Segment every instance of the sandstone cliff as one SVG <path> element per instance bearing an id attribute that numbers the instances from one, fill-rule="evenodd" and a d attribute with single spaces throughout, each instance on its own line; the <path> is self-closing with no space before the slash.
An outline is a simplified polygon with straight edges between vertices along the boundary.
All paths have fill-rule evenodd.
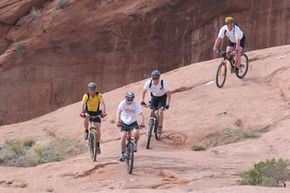
<path id="1" fill-rule="evenodd" d="M 286 0 L 269 1 L 255 0 L 240 1 L 236 0 L 137 0 L 15 0 L 1 0 L 0 6 L 0 125 L 26 120 L 79 100 L 85 90 L 87 82 L 92 80 L 96 81 L 101 91 L 106 91 L 147 77 L 151 69 L 158 68 L 163 72 L 198 61 L 212 58 L 211 48 L 218 29 L 223 23 L 224 16 L 231 15 L 238 18 L 239 24 L 247 36 L 247 50 L 261 48 L 278 45 L 289 44 L 290 2 Z"/>

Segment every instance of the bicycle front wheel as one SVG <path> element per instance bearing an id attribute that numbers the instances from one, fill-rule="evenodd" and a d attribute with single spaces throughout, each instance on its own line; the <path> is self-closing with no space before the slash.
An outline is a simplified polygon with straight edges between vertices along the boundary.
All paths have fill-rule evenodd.
<path id="1" fill-rule="evenodd" d="M 162 131 L 158 126 L 159 116 L 157 116 L 157 118 L 154 129 L 155 136 L 156 140 L 160 140 L 161 139 L 161 135 Z"/>
<path id="2" fill-rule="evenodd" d="M 152 135 L 153 130 L 155 126 L 154 124 L 154 120 L 152 118 L 151 120 L 150 118 L 148 127 L 149 129 L 148 136 L 146 149 L 149 149 L 150 147 L 150 143 Z"/>
<path id="3" fill-rule="evenodd" d="M 97 135 L 96 131 L 92 130 L 91 129 L 89 136 L 89 148 L 90 158 L 94 161 L 96 161 L 97 155 Z"/>
<path id="4" fill-rule="evenodd" d="M 129 142 L 126 147 L 126 151 L 125 156 L 126 167 L 128 174 L 131 174 L 133 170 L 134 158 L 134 154 L 133 143 L 131 142 Z"/>
<path id="5" fill-rule="evenodd" d="M 227 69 L 226 62 L 222 62 L 218 67 L 216 75 L 216 84 L 218 88 L 222 88 L 225 82 L 227 73 Z"/>
<path id="6" fill-rule="evenodd" d="M 241 56 L 241 62 L 239 70 L 236 72 L 236 76 L 240 79 L 241 79 L 245 77 L 248 71 L 249 60 L 247 55 L 244 52 Z"/>

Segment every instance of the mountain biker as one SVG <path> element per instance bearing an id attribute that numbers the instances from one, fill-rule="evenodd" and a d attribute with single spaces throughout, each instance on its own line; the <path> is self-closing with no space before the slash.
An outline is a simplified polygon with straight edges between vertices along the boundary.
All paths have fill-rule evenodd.
<path id="1" fill-rule="evenodd" d="M 81 110 L 80 116 L 84 118 L 84 124 L 85 130 L 84 137 L 86 141 L 88 138 L 88 124 L 89 118 L 85 118 L 85 113 L 89 114 L 91 116 L 99 116 L 95 118 L 93 118 L 93 123 L 99 134 L 98 137 L 98 141 L 100 142 L 101 137 L 101 133 L 100 129 L 101 125 L 101 117 L 105 117 L 106 115 L 106 108 L 105 103 L 103 97 L 101 93 L 97 92 L 97 88 L 96 83 L 92 82 L 88 83 L 88 90 L 89 92 L 84 94 L 82 99 Z M 100 154 L 101 152 L 100 148 L 100 144 L 98 142 L 97 145 L 97 153 Z"/>
<path id="2" fill-rule="evenodd" d="M 135 96 L 133 92 L 127 92 L 125 96 L 125 100 L 124 100 L 119 104 L 117 114 L 117 127 L 121 127 L 121 152 L 120 161 L 124 161 L 125 159 L 124 152 L 125 154 L 125 149 L 126 143 L 125 145 L 126 137 L 126 132 L 128 127 L 133 129 L 132 135 L 134 139 L 133 143 L 134 145 L 134 151 L 137 152 L 137 143 L 140 137 L 139 126 L 137 122 L 137 115 L 141 116 L 141 121 L 140 128 L 144 127 L 144 117 L 141 106 L 136 102 L 134 100 Z"/>
<path id="3" fill-rule="evenodd" d="M 229 53 L 235 50 L 236 52 L 236 70 L 238 70 L 240 66 L 241 60 L 241 54 L 243 49 L 245 45 L 245 39 L 246 39 L 244 34 L 241 30 L 237 25 L 233 17 L 226 17 L 225 20 L 225 24 L 227 24 L 220 28 L 217 39 L 216 40 L 214 45 L 213 50 L 215 53 L 218 51 L 218 47 L 221 41 L 224 37 L 225 36 L 227 36 L 229 39 L 226 50 L 227 53 Z"/>
<path id="4" fill-rule="evenodd" d="M 143 89 L 141 105 L 147 105 L 144 101 L 147 90 L 150 90 L 151 94 L 151 96 L 150 105 L 155 108 L 159 108 L 160 109 L 159 114 L 159 119 L 158 126 L 161 132 L 163 126 L 164 114 L 164 108 L 169 109 L 170 101 L 171 98 L 170 93 L 169 86 L 165 80 L 161 80 L 160 77 L 161 73 L 157 70 L 153 70 L 151 74 L 151 79 L 146 82 Z M 153 115 L 153 111 L 152 109 L 151 116 Z"/>

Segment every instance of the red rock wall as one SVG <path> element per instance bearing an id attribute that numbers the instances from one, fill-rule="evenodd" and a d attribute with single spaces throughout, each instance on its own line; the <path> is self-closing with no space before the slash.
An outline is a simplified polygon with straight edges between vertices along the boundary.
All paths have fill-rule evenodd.
<path id="1" fill-rule="evenodd" d="M 47 1 L 15 0 L 13 5 L 7 6 L 9 0 L 2 0 L 0 6 L 0 125 L 26 120 L 80 100 L 88 82 L 93 80 L 97 82 L 100 91 L 107 91 L 138 80 L 147 78 L 152 69 L 157 68 L 164 72 L 195 62 L 213 58 L 211 51 L 218 30 L 223 24 L 223 18 L 228 15 L 236 17 L 242 30 L 246 33 L 247 40 L 246 45 L 248 50 L 258 49 L 278 45 L 289 44 L 290 1 L 284 0 L 247 0 L 243 1 L 233 0 L 142 0 L 138 1 L 132 0 L 72 0 L 63 8 L 59 8 L 59 1 Z M 33 20 L 30 11 L 32 7 L 41 8 L 41 16 Z"/>

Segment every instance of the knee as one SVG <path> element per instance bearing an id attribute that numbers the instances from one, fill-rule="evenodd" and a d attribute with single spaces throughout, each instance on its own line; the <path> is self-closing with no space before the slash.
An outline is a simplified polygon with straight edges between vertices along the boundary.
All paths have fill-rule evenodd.
<path id="1" fill-rule="evenodd" d="M 122 134 L 121 139 L 123 141 L 125 141 L 126 137 L 126 134 Z"/>

